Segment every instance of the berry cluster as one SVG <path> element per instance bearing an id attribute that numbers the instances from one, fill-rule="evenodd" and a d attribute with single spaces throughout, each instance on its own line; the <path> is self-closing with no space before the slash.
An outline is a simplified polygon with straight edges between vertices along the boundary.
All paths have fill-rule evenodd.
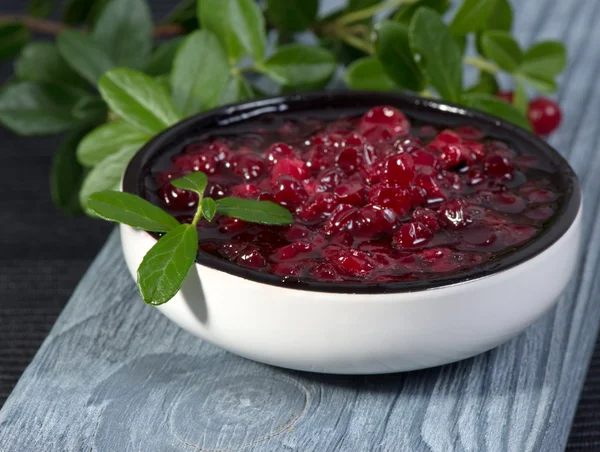
<path id="1" fill-rule="evenodd" d="M 264 119 L 249 132 L 205 138 L 164 159 L 161 168 L 155 168 L 150 197 L 186 222 L 197 203 L 197 195 L 173 187 L 168 181 L 194 171 L 203 171 L 210 177 L 206 195 L 217 199 L 224 196 L 273 201 L 294 212 L 295 222 L 291 227 L 264 226 L 226 217 L 217 217 L 214 223 L 199 222 L 200 248 L 204 251 L 252 268 L 283 276 L 324 281 L 388 282 L 429 278 L 472 268 L 524 244 L 538 234 L 544 224 L 555 212 L 558 195 L 541 163 L 533 156 L 518 153 L 507 144 L 487 137 L 476 127 L 462 126 L 452 129 L 410 122 L 401 111 L 389 106 L 371 108 L 362 116 L 326 121 L 309 118 L 284 120 Z"/>

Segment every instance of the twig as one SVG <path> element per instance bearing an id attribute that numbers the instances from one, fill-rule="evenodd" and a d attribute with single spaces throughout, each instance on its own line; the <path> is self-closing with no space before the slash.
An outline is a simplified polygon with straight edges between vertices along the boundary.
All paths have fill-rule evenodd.
<path id="1" fill-rule="evenodd" d="M 38 18 L 26 15 L 16 15 L 0 14 L 0 24 L 17 22 L 21 23 L 34 32 L 47 35 L 57 35 L 64 30 L 70 28 L 68 25 L 60 22 Z M 185 34 L 185 28 L 178 24 L 163 24 L 155 27 L 153 33 L 155 38 L 165 38 Z"/>

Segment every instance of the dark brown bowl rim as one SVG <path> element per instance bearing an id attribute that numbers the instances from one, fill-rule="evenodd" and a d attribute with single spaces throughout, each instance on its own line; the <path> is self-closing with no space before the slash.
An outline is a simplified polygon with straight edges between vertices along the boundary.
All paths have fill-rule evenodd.
<path id="1" fill-rule="evenodd" d="M 148 142 L 133 158 L 126 169 L 123 180 L 123 191 L 143 196 L 143 180 L 140 176 L 147 163 L 155 154 L 184 140 L 194 134 L 227 124 L 252 118 L 264 113 L 270 113 L 315 110 L 322 108 L 369 108 L 376 105 L 392 105 L 404 111 L 408 116 L 433 117 L 439 122 L 447 121 L 457 125 L 473 125 L 491 131 L 496 135 L 508 135 L 512 142 L 535 149 L 536 153 L 545 155 L 556 167 L 563 186 L 563 200 L 550 225 L 538 236 L 521 248 L 479 267 L 463 272 L 422 280 L 387 283 L 323 282 L 301 280 L 291 277 L 284 277 L 242 267 L 237 264 L 200 251 L 196 260 L 198 264 L 259 283 L 294 289 L 332 293 L 365 293 L 370 294 L 397 293 L 419 291 L 457 284 L 490 276 L 521 264 L 546 250 L 565 234 L 574 222 L 578 212 L 581 200 L 580 186 L 576 175 L 567 162 L 558 152 L 543 140 L 518 126 L 488 114 L 451 103 L 396 93 L 360 91 L 329 91 L 294 94 L 274 97 L 225 106 L 190 117 L 172 126 Z M 157 240 L 161 234 L 149 232 Z"/>

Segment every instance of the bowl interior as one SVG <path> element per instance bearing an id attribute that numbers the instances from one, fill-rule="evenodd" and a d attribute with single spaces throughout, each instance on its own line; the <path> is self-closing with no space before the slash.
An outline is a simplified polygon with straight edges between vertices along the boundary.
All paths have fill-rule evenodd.
<path id="1" fill-rule="evenodd" d="M 265 115 L 318 117 L 322 119 L 335 119 L 341 115 L 356 116 L 377 105 L 391 105 L 400 109 L 410 120 L 441 126 L 473 125 L 483 130 L 486 135 L 506 142 L 520 154 L 534 156 L 543 163 L 553 185 L 559 189 L 562 195 L 555 215 L 546 224 L 541 233 L 525 245 L 480 266 L 455 273 L 424 280 L 389 283 L 343 283 L 307 281 L 289 277 L 283 277 L 242 267 L 234 263 L 202 252 L 198 254 L 197 263 L 262 283 L 304 290 L 345 293 L 388 293 L 424 290 L 480 278 L 512 267 L 538 254 L 549 247 L 565 233 L 574 221 L 580 204 L 580 190 L 576 176 L 566 161 L 544 141 L 522 129 L 492 116 L 452 104 L 399 94 L 366 92 L 322 92 L 271 98 L 224 107 L 194 116 L 175 125 L 156 137 L 139 151 L 127 167 L 123 182 L 124 191 L 144 196 L 145 192 L 144 181 L 157 159 L 166 153 L 173 154 L 179 152 L 190 140 L 224 131 L 251 131 L 257 118 Z M 159 234 L 151 234 L 157 239 Z"/>

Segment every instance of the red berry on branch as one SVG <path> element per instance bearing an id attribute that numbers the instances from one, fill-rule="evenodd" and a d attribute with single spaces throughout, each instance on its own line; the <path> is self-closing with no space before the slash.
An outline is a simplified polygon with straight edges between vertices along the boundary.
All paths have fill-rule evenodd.
<path id="1" fill-rule="evenodd" d="M 561 121 L 562 114 L 559 105 L 553 100 L 546 98 L 537 98 L 530 102 L 528 112 L 528 118 L 536 135 L 548 135 L 558 128 Z"/>

